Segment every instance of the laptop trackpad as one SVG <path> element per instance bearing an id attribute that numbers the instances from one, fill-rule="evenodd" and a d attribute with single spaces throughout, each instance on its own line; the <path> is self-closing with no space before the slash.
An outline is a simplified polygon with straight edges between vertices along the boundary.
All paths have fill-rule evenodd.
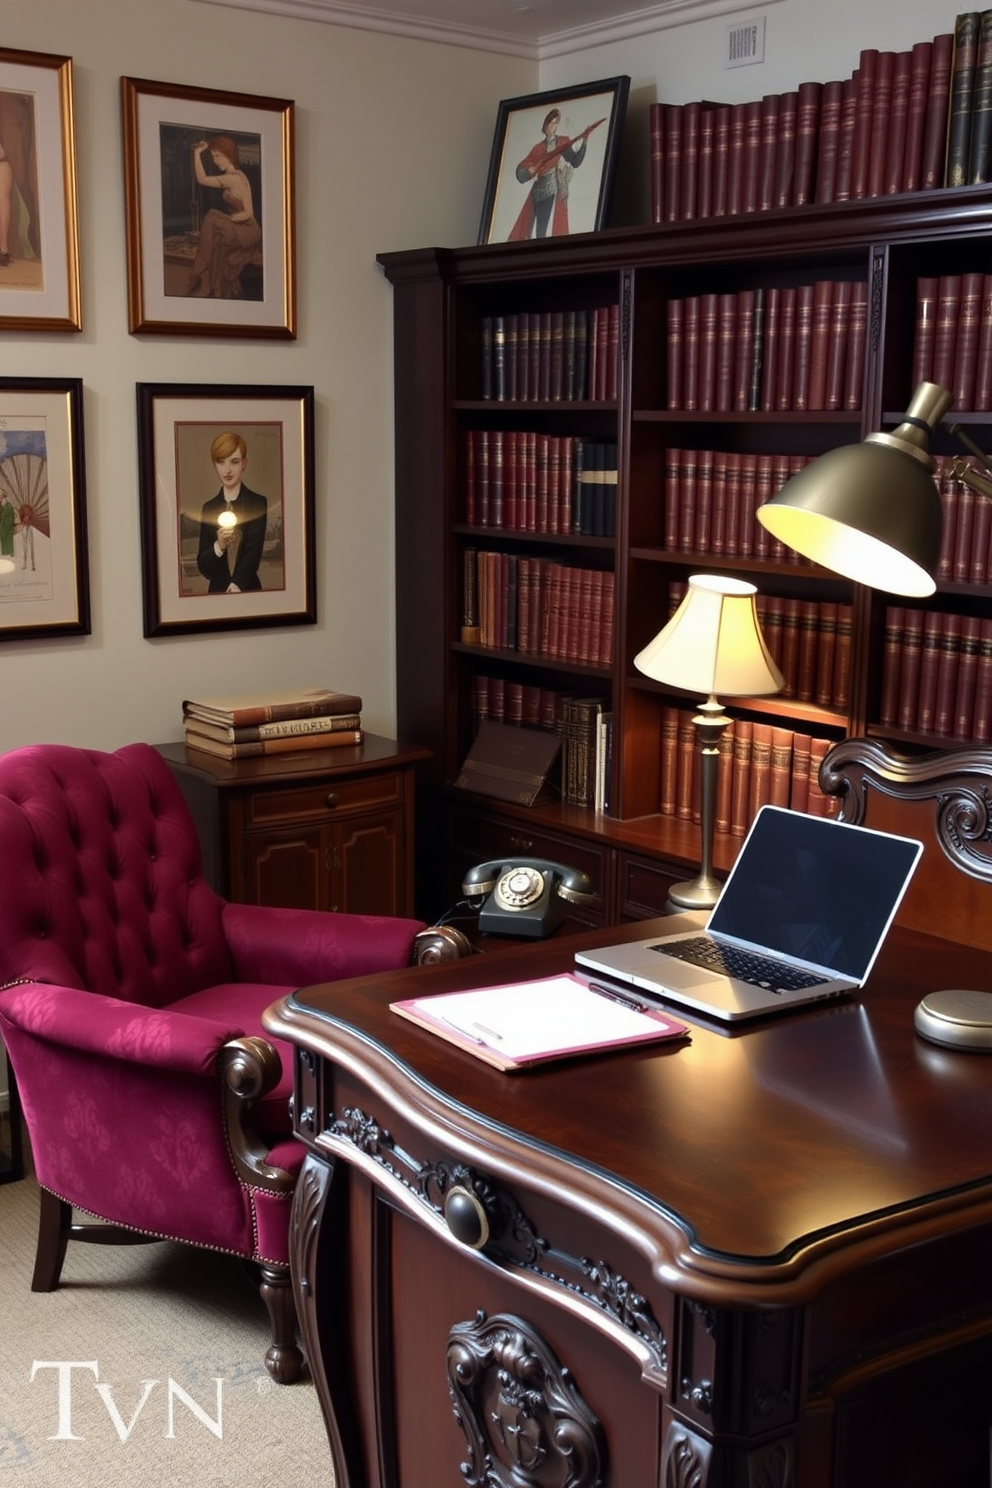
<path id="1" fill-rule="evenodd" d="M 654 960 L 637 968 L 633 974 L 659 983 L 674 990 L 687 989 L 713 983 L 714 977 L 711 970 L 694 966 L 662 953 L 658 953 Z"/>

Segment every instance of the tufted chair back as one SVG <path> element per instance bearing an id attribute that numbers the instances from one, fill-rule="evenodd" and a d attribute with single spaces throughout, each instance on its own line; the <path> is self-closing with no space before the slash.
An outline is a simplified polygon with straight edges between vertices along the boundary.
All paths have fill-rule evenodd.
<path id="1" fill-rule="evenodd" d="M 23 748 L 0 758 L 0 981 L 25 978 L 80 988 L 158 1008 L 207 986 L 232 980 L 231 958 L 222 928 L 222 902 L 201 874 L 199 842 L 184 799 L 166 763 L 152 746 L 136 743 L 111 754 L 58 745 Z"/>

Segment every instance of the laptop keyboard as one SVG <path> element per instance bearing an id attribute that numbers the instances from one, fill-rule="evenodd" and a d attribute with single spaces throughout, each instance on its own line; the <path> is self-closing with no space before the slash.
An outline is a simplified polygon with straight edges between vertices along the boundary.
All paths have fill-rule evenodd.
<path id="1" fill-rule="evenodd" d="M 723 973 L 752 985 L 776 991 L 794 991 L 823 984 L 827 979 L 766 957 L 731 946 L 723 946 L 705 936 L 655 946 L 656 950 L 680 960 L 719 973 Z"/>

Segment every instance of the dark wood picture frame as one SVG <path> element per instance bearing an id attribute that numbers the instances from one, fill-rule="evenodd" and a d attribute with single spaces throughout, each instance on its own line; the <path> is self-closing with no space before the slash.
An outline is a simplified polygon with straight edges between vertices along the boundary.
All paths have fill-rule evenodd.
<path id="1" fill-rule="evenodd" d="M 293 339 L 296 335 L 294 103 L 286 100 L 121 77 L 121 99 L 124 151 L 129 331 L 135 332 Z M 229 190 L 219 189 L 227 171 L 251 211 L 237 210 Z"/>
<path id="2" fill-rule="evenodd" d="M 479 234 L 479 244 L 523 240 L 600 230 L 607 224 L 630 79 L 620 76 L 502 101 L 499 106 Z"/>
<path id="3" fill-rule="evenodd" d="M 137 402 L 144 625 L 145 637 L 316 623 L 314 438 L 314 393 L 312 387 L 137 384 Z M 239 481 L 241 464 L 247 473 L 235 502 L 230 505 L 235 533 L 230 550 L 224 547 L 219 514 L 229 509 L 224 499 L 225 480 Z M 233 476 L 220 467 L 232 459 L 241 463 Z"/>
<path id="4" fill-rule="evenodd" d="M 83 385 L 81 379 L 5 377 L 0 382 L 0 641 L 89 634 L 90 622 L 83 426 Z"/>

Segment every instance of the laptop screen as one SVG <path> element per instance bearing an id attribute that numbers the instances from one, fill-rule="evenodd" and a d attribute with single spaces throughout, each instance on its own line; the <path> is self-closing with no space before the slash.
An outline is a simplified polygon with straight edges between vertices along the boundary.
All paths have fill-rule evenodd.
<path id="1" fill-rule="evenodd" d="M 862 981 L 866 977 L 923 849 L 917 841 L 767 805 L 758 813 L 707 925 L 710 931 Z"/>

